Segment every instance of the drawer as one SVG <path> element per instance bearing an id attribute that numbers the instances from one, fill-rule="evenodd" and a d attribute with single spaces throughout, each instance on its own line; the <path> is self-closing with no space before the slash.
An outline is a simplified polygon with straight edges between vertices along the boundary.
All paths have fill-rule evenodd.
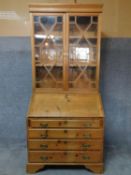
<path id="1" fill-rule="evenodd" d="M 74 138 L 79 139 L 77 138 L 90 139 L 95 139 L 95 138 L 99 139 L 103 137 L 103 130 L 101 129 L 64 129 L 66 130 L 62 129 L 47 129 L 49 130 L 43 129 L 28 129 L 28 137 L 31 139 L 35 138 L 37 139 L 42 138 L 40 139 L 52 138 L 56 139 L 63 138 Z"/>
<path id="2" fill-rule="evenodd" d="M 71 127 L 76 128 L 98 128 L 102 127 L 103 123 L 102 121 L 103 121 L 102 119 L 98 119 L 94 118 L 94 119 L 78 120 L 66 120 L 68 119 L 62 120 L 53 120 L 53 119 L 51 120 L 47 119 L 49 120 L 45 119 L 29 119 L 29 123 L 30 127 L 35 128 L 71 128 L 69 127 L 73 128 Z"/>
<path id="3" fill-rule="evenodd" d="M 76 151 L 29 151 L 29 162 L 32 163 L 36 162 L 39 163 L 43 162 L 47 163 L 52 162 L 52 163 L 57 162 L 64 163 L 68 162 L 73 163 L 80 162 L 78 163 L 87 162 L 94 163 L 98 162 L 102 162 L 102 152 L 100 151 L 78 151 L 80 152 Z"/>
<path id="4" fill-rule="evenodd" d="M 61 139 L 62 140 L 55 139 L 49 140 L 50 139 L 46 140 L 29 140 L 28 142 L 28 146 L 30 150 L 102 150 L 102 140 L 73 140 L 65 139 L 67 140 Z"/>

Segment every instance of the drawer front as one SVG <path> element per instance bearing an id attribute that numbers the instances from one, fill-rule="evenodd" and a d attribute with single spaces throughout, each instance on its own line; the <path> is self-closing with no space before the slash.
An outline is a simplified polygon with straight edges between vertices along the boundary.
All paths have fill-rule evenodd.
<path id="1" fill-rule="evenodd" d="M 102 140 L 87 140 L 89 141 L 85 140 L 68 140 L 70 139 L 65 140 L 61 139 L 61 140 L 56 139 L 56 140 L 54 139 L 52 140 L 29 140 L 28 145 L 29 149 L 32 150 L 102 150 Z"/>
<path id="2" fill-rule="evenodd" d="M 76 128 L 98 128 L 102 127 L 103 124 L 102 119 L 95 119 L 79 120 L 52 120 L 36 119 L 30 119 L 29 121 L 30 127 L 35 128 L 71 128 L 69 127 L 73 128 L 71 127 Z"/>
<path id="3" fill-rule="evenodd" d="M 46 152 L 42 151 L 30 151 L 29 154 L 29 161 L 32 163 L 36 162 L 39 163 L 44 162 L 44 163 L 48 162 L 46 163 L 53 162 L 62 162 L 60 163 L 71 162 L 73 163 L 78 162 L 92 162 L 90 163 L 98 162 L 102 162 L 102 152 L 98 151 L 78 151 L 80 152 L 74 151 L 45 151 Z"/>
<path id="4" fill-rule="evenodd" d="M 66 130 L 62 129 L 47 129 L 49 130 L 43 129 L 28 129 L 28 135 L 30 139 L 36 138 L 37 139 L 41 138 L 39 139 L 55 138 L 57 139 L 62 138 L 74 138 L 79 139 L 77 138 L 88 139 L 92 139 L 96 138 L 98 139 L 103 138 L 103 130 L 101 129 L 64 129 Z"/>

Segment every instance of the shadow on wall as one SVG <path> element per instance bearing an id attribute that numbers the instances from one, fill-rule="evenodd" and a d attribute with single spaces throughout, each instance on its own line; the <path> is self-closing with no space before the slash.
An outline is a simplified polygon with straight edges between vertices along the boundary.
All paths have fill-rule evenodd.
<path id="1" fill-rule="evenodd" d="M 123 147 L 127 146 L 128 149 L 130 144 L 131 144 L 131 140 L 130 136 L 131 132 L 131 127 L 129 126 L 131 122 L 131 95 L 130 91 L 131 87 L 131 77 L 130 79 L 131 71 L 131 51 L 130 53 L 131 45 L 131 39 L 127 38 L 111 38 L 109 39 L 103 39 L 102 41 L 101 58 L 101 84 L 100 82 L 102 96 L 104 104 L 105 114 L 106 118 L 105 119 L 105 129 L 106 133 L 105 136 L 105 140 L 107 145 L 118 145 L 119 147 Z"/>
<path id="2" fill-rule="evenodd" d="M 25 135 L 26 129 L 25 131 L 26 119 L 25 121 L 29 100 L 29 98 L 31 94 L 31 59 L 30 44 L 30 40 L 29 38 L 13 37 L 1 37 L 0 40 L 0 134 L 1 142 L 9 142 L 13 142 L 13 140 L 25 140 Z"/>

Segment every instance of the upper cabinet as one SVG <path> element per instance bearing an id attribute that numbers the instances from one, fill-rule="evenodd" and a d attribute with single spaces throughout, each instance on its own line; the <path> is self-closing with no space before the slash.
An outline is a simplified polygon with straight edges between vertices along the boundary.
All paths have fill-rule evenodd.
<path id="1" fill-rule="evenodd" d="M 89 5 L 85 7 L 84 5 L 72 4 L 65 5 L 59 4 L 49 5 L 49 4 L 42 7 L 38 5 L 37 6 L 33 5 L 30 6 L 30 10 L 32 25 L 32 60 L 33 82 L 33 87 L 39 89 L 51 90 L 78 91 L 93 91 L 99 89 L 99 79 L 100 57 L 100 40 L 101 36 L 100 31 L 101 21 L 101 17 L 102 5 Z"/>

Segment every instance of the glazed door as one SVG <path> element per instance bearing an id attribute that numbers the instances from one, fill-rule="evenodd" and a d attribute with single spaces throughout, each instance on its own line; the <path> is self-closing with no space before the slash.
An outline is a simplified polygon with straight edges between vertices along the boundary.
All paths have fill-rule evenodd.
<path id="1" fill-rule="evenodd" d="M 52 89 L 74 90 L 84 90 L 86 91 L 91 90 L 95 90 L 98 88 L 99 76 L 99 61 L 100 39 L 99 18 L 98 14 L 86 14 L 81 13 L 77 14 L 73 13 L 72 14 L 64 13 L 38 13 L 33 15 L 32 19 L 33 29 L 33 35 L 32 44 L 34 52 L 33 66 L 34 68 L 33 73 L 34 83 L 35 88 Z"/>
<path id="2" fill-rule="evenodd" d="M 58 88 L 63 88 L 63 65 L 64 41 L 65 29 L 64 25 L 65 25 L 64 19 L 64 15 L 62 14 L 48 14 L 41 13 L 37 14 L 34 14 L 32 19 L 33 19 L 32 24 L 34 25 L 33 28 L 34 28 L 33 33 L 34 38 L 33 39 L 34 59 L 35 70 L 34 71 L 35 83 L 35 87 L 38 88 Z"/>
<path id="3" fill-rule="evenodd" d="M 69 20 L 69 31 L 68 35 L 69 35 L 68 39 L 69 43 L 69 50 L 68 63 L 69 67 L 68 76 L 69 77 L 68 82 L 69 89 L 75 90 L 74 89 L 86 90 L 96 89 L 97 85 L 97 80 L 96 82 L 97 76 L 97 72 L 96 68 L 97 62 L 97 49 L 98 45 L 97 41 L 98 31 L 98 16 L 93 14 L 84 14 L 80 13 L 82 14 L 70 14 L 68 18 Z"/>

